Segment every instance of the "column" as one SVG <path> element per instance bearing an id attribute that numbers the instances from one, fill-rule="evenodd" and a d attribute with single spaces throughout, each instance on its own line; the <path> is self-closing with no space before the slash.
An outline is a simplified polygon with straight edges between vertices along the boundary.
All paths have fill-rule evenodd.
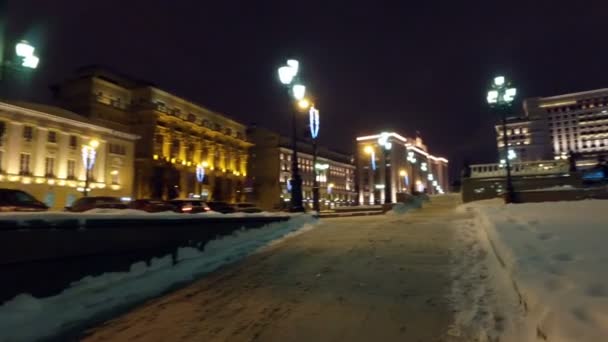
<path id="1" fill-rule="evenodd" d="M 33 164 L 32 172 L 34 176 L 43 177 L 45 176 L 46 145 L 48 133 L 48 129 L 40 127 L 35 127 L 35 139 L 34 147 L 32 151 L 32 155 L 29 162 Z"/>
<path id="2" fill-rule="evenodd" d="M 23 128 L 23 124 L 15 122 L 8 122 L 7 126 L 6 143 L 6 160 L 4 163 L 4 165 L 8 174 L 18 174 L 20 165 L 20 155 L 23 138 L 22 136 Z"/>
<path id="3" fill-rule="evenodd" d="M 96 158 L 94 166 L 93 178 L 94 178 L 96 182 L 103 183 L 105 182 L 106 170 L 107 143 L 104 141 L 100 141 L 98 147 L 96 151 Z"/>
<path id="4" fill-rule="evenodd" d="M 68 148 L 69 142 L 69 134 L 62 132 L 58 132 L 58 143 L 57 141 L 58 149 L 57 158 L 55 162 L 56 163 L 57 175 L 58 178 L 63 179 L 67 178 L 67 155 L 69 147 Z"/>

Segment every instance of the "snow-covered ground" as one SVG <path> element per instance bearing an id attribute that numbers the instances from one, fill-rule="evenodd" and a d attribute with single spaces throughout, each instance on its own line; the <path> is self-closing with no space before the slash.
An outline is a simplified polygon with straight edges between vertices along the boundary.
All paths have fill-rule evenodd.
<path id="1" fill-rule="evenodd" d="M 492 293 L 479 296 L 485 310 L 499 310 L 504 317 L 499 319 L 511 324 L 518 336 L 500 340 L 527 341 L 545 340 L 552 341 L 604 341 L 608 339 L 608 271 L 606 267 L 608 260 L 608 201 L 596 200 L 505 205 L 496 199 L 466 204 L 459 209 L 474 213 L 467 235 L 476 235 L 469 239 L 472 244 L 471 254 L 467 259 L 473 268 L 477 267 L 475 245 L 490 244 L 486 249 L 497 254 L 494 267 L 485 267 L 479 275 L 493 278 L 492 282 L 477 281 L 475 287 L 488 285 L 502 287 L 493 289 Z M 509 288 L 521 298 L 523 310 L 511 305 L 512 301 L 497 298 L 497 294 L 509 296 Z M 466 274 L 475 274 L 469 270 Z"/>
<path id="2" fill-rule="evenodd" d="M 292 213 L 278 212 L 240 213 L 224 214 L 212 211 L 203 213 L 187 214 L 172 212 L 171 211 L 154 213 L 149 213 L 144 211 L 132 209 L 93 209 L 88 211 L 75 213 L 75 212 L 50 211 L 44 212 L 6 212 L 0 213 L 0 221 L 3 220 L 17 221 L 21 223 L 32 220 L 59 221 L 69 219 L 77 219 L 83 222 L 84 220 L 100 218 L 107 219 L 148 219 L 152 220 L 163 219 L 178 219 L 182 220 L 189 219 L 197 219 L 209 217 L 212 218 L 231 218 L 292 216 Z"/>
<path id="3" fill-rule="evenodd" d="M 34 298 L 27 294 L 21 294 L 0 306 L 0 341 L 29 341 L 55 334 L 68 328 L 75 323 L 84 321 L 102 313 L 161 294 L 173 285 L 190 281 L 223 265 L 239 260 L 267 245 L 274 243 L 286 237 L 311 228 L 317 220 L 310 215 L 300 214 L 292 217 L 289 221 L 270 224 L 262 228 L 238 231 L 231 235 L 207 243 L 202 251 L 195 248 L 180 248 L 178 254 L 178 263 L 173 266 L 171 255 L 153 260 L 148 267 L 144 261 L 133 264 L 129 272 L 109 273 L 94 277 L 86 277 L 75 283 L 58 295 L 46 298 Z"/>

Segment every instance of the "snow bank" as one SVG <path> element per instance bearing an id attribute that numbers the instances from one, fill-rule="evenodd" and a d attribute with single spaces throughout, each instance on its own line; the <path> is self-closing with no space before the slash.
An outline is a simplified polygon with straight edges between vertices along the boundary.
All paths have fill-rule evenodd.
<path id="1" fill-rule="evenodd" d="M 298 215 L 293 213 L 275 212 L 245 213 L 240 213 L 224 214 L 212 211 L 203 213 L 187 214 L 172 212 L 171 211 L 154 213 L 149 213 L 144 211 L 132 209 L 121 209 L 99 208 L 80 213 L 51 211 L 45 212 L 8 212 L 0 213 L 0 220 L 18 221 L 21 225 L 25 222 L 35 220 L 42 220 L 51 222 L 72 219 L 78 219 L 83 224 L 84 220 L 97 218 L 110 219 L 146 219 L 155 220 L 160 218 L 165 219 L 179 219 L 183 220 L 190 219 L 198 219 L 206 217 L 219 218 L 267 217 L 284 217 Z"/>
<path id="2" fill-rule="evenodd" d="M 478 221 L 486 230 L 493 247 L 512 280 L 526 307 L 526 320 L 529 324 L 525 332 L 526 340 L 535 340 L 540 337 L 552 341 L 604 341 L 608 335 L 608 272 L 605 267 L 608 260 L 608 201 L 588 200 L 573 202 L 559 202 L 506 205 L 493 201 L 485 201 L 464 205 L 476 211 Z"/>
<path id="3" fill-rule="evenodd" d="M 29 341 L 56 334 L 95 316 L 160 294 L 176 284 L 192 281 L 198 277 L 214 270 L 221 266 L 243 258 L 264 246 L 303 229 L 309 229 L 316 221 L 311 215 L 299 214 L 292 217 L 289 221 L 273 223 L 258 229 L 240 230 L 231 235 L 209 242 L 202 251 L 190 247 L 178 249 L 177 262 L 174 266 L 171 255 L 152 260 L 149 266 L 144 262 L 133 263 L 129 272 L 108 273 L 94 277 L 86 277 L 75 283 L 58 295 L 40 299 L 24 294 L 19 295 L 0 306 L 0 341 Z"/>

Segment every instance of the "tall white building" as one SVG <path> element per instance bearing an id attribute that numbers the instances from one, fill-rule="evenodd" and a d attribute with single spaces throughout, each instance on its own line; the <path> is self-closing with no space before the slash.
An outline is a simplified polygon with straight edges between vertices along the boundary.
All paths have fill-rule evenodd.
<path id="1" fill-rule="evenodd" d="M 541 97 L 525 99 L 523 104 L 524 116 L 509 119 L 507 133 L 509 140 L 509 149 L 514 150 L 518 160 L 529 161 L 548 159 L 565 159 L 570 152 L 579 153 L 581 157 L 578 163 L 582 165 L 593 165 L 599 156 L 608 156 L 608 88 L 547 97 Z M 498 148 L 503 159 L 504 153 L 504 147 L 502 141 L 502 127 L 499 123 L 496 127 Z"/>

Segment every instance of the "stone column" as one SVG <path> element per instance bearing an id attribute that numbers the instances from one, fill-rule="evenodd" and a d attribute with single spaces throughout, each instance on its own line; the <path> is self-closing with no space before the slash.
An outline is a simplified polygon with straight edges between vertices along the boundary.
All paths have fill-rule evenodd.
<path id="1" fill-rule="evenodd" d="M 67 178 L 67 162 L 68 158 L 67 157 L 69 146 L 69 134 L 62 132 L 58 132 L 58 140 L 57 144 L 58 146 L 58 150 L 56 162 L 57 176 L 58 178 L 63 179 Z"/>
<path id="2" fill-rule="evenodd" d="M 16 122 L 9 122 L 7 126 L 6 140 L 6 149 L 5 147 L 6 155 L 4 165 L 6 172 L 10 174 L 18 174 L 20 165 L 20 155 L 23 138 L 22 136 L 23 132 L 23 124 Z"/>
<path id="3" fill-rule="evenodd" d="M 46 153 L 46 145 L 48 133 L 48 129 L 40 127 L 36 127 L 34 135 L 34 146 L 30 160 L 33 165 L 33 169 L 31 170 L 34 176 L 41 177 L 45 177 L 45 163 L 47 154 Z"/>
<path id="4" fill-rule="evenodd" d="M 96 181 L 94 182 L 105 183 L 106 169 L 107 143 L 104 141 L 100 141 L 98 147 L 96 151 L 96 158 L 93 170 L 93 177 Z"/>

